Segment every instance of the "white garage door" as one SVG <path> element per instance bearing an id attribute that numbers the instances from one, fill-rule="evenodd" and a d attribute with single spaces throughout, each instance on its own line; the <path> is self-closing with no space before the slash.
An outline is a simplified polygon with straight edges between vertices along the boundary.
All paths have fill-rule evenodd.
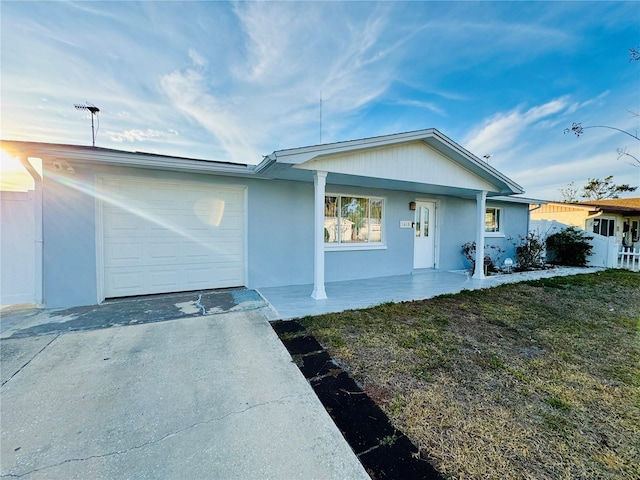
<path id="1" fill-rule="evenodd" d="M 244 187 L 217 186 L 198 183 L 122 178 L 103 179 L 103 240 L 104 288 L 105 298 L 239 286 L 245 285 L 244 206 Z"/>

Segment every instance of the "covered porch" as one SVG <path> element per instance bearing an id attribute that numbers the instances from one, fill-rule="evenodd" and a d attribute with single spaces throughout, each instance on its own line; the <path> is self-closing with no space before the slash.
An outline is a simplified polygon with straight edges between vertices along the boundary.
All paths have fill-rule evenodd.
<path id="1" fill-rule="evenodd" d="M 448 293 L 457 293 L 463 290 L 471 290 L 495 287 L 502 284 L 553 277 L 598 272 L 601 268 L 594 267 L 584 268 L 568 267 L 537 271 L 490 276 L 482 279 L 473 278 L 469 273 L 433 270 L 413 274 L 357 280 L 325 283 L 327 298 L 322 300 L 315 300 L 310 295 L 314 285 L 304 285 L 262 288 L 258 290 L 275 312 L 276 318 L 283 320 L 370 307 L 388 302 L 399 302 L 425 299 Z"/>

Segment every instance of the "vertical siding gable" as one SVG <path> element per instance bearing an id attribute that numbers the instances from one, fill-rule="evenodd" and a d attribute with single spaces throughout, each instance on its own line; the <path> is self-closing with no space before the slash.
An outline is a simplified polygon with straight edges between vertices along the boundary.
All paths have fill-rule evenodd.
<path id="1" fill-rule="evenodd" d="M 429 146 L 420 141 L 407 144 L 396 145 L 317 158 L 293 167 L 301 169 L 329 171 L 327 172 L 367 177 L 422 183 L 436 185 L 492 191 L 500 191 L 497 187 L 484 180 Z"/>

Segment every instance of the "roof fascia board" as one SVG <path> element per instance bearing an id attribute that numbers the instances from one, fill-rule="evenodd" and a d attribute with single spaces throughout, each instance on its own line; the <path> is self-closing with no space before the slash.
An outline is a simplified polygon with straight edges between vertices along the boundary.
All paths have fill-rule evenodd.
<path id="1" fill-rule="evenodd" d="M 276 151 L 272 154 L 277 162 L 295 165 L 301 164 L 319 156 L 325 156 L 338 154 L 358 150 L 369 149 L 420 140 L 433 133 L 435 129 L 428 129 L 419 131 L 388 135 L 384 136 L 326 144 Z"/>
<path id="2" fill-rule="evenodd" d="M 473 167 L 478 168 L 481 172 L 485 172 L 492 176 L 497 178 L 507 185 L 514 193 L 520 194 L 524 193 L 524 189 L 518 184 L 487 163 L 483 161 L 476 156 L 434 128 L 432 137 L 438 139 L 441 145 L 445 146 L 450 151 L 445 151 L 437 145 L 430 143 L 425 140 L 425 142 L 442 153 L 450 157 L 454 155 L 459 155 L 459 159 L 465 160 L 470 163 Z"/>
<path id="3" fill-rule="evenodd" d="M 548 201 L 537 199 L 523 197 L 507 196 L 503 196 L 499 195 L 497 196 L 491 197 L 492 202 L 493 201 L 506 202 L 515 203 L 535 205 L 544 205 L 549 203 Z"/>
<path id="4" fill-rule="evenodd" d="M 48 144 L 25 142 L 15 142 L 3 140 L 1 146 L 8 149 L 10 154 L 16 150 L 30 157 L 36 157 L 46 159 L 58 158 L 71 161 L 106 164 L 132 167 L 149 168 L 156 168 L 168 170 L 176 170 L 193 172 L 231 174 L 240 175 L 254 175 L 254 167 L 240 164 L 236 165 L 218 162 L 142 153 L 113 150 L 104 150 L 99 148 L 70 146 L 58 144 Z"/>
<path id="5" fill-rule="evenodd" d="M 268 157 L 274 162 L 294 165 L 298 165 L 318 157 L 345 153 L 357 150 L 370 149 L 415 141 L 421 141 L 448 157 L 463 164 L 473 172 L 477 174 L 482 178 L 497 179 L 515 194 L 524 193 L 524 189 L 519 185 L 444 135 L 436 129 L 429 129 L 357 140 L 276 151 Z M 265 169 L 270 168 L 268 164 Z"/>

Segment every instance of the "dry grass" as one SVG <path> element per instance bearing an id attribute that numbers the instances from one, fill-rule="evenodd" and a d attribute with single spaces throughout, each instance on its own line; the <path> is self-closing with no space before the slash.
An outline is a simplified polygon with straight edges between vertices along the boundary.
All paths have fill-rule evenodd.
<path id="1" fill-rule="evenodd" d="M 418 302 L 382 305 L 375 308 L 303 319 L 305 325 L 363 386 L 397 426 L 418 445 L 421 453 L 449 478 L 464 479 L 640 479 L 640 274 L 621 271 L 607 272 L 508 285 L 489 290 L 469 291 Z"/>

